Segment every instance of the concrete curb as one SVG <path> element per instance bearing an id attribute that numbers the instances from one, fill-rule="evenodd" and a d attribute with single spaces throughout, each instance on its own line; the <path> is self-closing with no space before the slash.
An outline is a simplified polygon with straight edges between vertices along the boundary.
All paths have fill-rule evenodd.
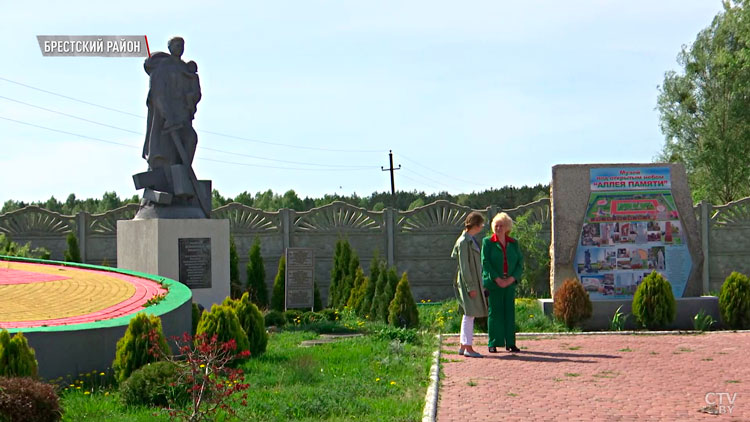
<path id="1" fill-rule="evenodd" d="M 431 381 L 426 393 L 422 422 L 434 422 L 436 421 L 439 392 L 439 383 L 440 361 L 442 342 L 442 337 L 439 333 L 437 336 L 438 344 L 437 349 L 433 354 L 433 364 L 430 370 L 430 379 Z"/>

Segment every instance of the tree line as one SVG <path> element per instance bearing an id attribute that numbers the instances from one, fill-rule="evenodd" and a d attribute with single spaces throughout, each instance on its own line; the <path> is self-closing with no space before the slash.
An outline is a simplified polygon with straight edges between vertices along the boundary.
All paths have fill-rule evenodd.
<path id="1" fill-rule="evenodd" d="M 538 184 L 533 186 L 525 186 L 517 187 L 509 186 L 477 192 L 454 194 L 443 192 L 428 194 L 422 191 L 397 191 L 394 196 L 387 192 L 375 192 L 368 196 L 329 194 L 316 198 L 306 197 L 302 198 L 293 190 L 289 190 L 282 194 L 276 193 L 270 189 L 253 194 L 247 191 L 240 193 L 234 197 L 221 195 L 220 191 L 213 189 L 211 205 L 215 208 L 235 202 L 267 211 L 275 211 L 282 208 L 287 208 L 299 211 L 305 211 L 339 201 L 370 210 L 380 211 L 387 207 L 391 207 L 401 210 L 409 210 L 441 199 L 476 209 L 482 209 L 492 205 L 505 209 L 517 207 L 549 196 L 549 185 Z M 26 202 L 8 199 L 0 210 L 0 214 L 10 212 L 30 205 L 34 205 L 65 215 L 73 215 L 79 212 L 101 213 L 121 207 L 129 203 L 138 203 L 141 198 L 137 195 L 127 198 L 120 198 L 115 191 L 103 193 L 102 198 L 79 199 L 72 192 L 65 201 L 60 201 L 53 196 L 45 201 Z"/>

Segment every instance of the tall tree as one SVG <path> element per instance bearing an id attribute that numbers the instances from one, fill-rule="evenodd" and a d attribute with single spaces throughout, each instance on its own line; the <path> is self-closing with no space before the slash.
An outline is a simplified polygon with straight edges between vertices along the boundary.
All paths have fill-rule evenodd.
<path id="1" fill-rule="evenodd" d="M 683 73 L 666 72 L 663 85 L 659 88 L 658 107 L 660 114 L 661 128 L 667 139 L 659 159 L 685 164 L 695 200 L 705 199 L 720 203 L 732 201 L 750 194 L 750 167 L 746 164 L 750 153 L 750 31 L 750 0 L 724 1 L 724 10 L 717 14 L 709 26 L 701 31 L 691 46 L 684 46 L 677 59 Z"/>
<path id="2" fill-rule="evenodd" d="M 268 306 L 268 296 L 267 287 L 265 281 L 265 269 L 262 256 L 261 255 L 260 240 L 257 236 L 249 252 L 249 260 L 247 266 L 247 290 L 249 293 L 251 301 L 256 304 L 259 308 L 264 309 Z"/>

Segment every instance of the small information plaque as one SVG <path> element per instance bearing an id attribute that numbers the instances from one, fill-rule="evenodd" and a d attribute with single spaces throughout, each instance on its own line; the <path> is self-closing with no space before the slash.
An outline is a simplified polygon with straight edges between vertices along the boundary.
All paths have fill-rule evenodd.
<path id="1" fill-rule="evenodd" d="M 179 281 L 192 289 L 199 288 L 211 288 L 211 238 L 178 238 L 179 264 Z"/>
<path id="2" fill-rule="evenodd" d="M 312 248 L 286 248 L 285 296 L 285 309 L 296 308 L 308 308 L 312 309 L 314 305 L 314 253 Z"/>

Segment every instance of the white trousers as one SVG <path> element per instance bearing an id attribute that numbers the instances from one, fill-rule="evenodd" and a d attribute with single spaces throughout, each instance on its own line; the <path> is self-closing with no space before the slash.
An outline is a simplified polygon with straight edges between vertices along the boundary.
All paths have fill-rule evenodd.
<path id="1" fill-rule="evenodd" d="M 472 316 L 463 315 L 461 325 L 460 335 L 460 339 L 461 345 L 466 345 L 471 346 L 473 343 L 473 339 L 474 317 Z"/>

